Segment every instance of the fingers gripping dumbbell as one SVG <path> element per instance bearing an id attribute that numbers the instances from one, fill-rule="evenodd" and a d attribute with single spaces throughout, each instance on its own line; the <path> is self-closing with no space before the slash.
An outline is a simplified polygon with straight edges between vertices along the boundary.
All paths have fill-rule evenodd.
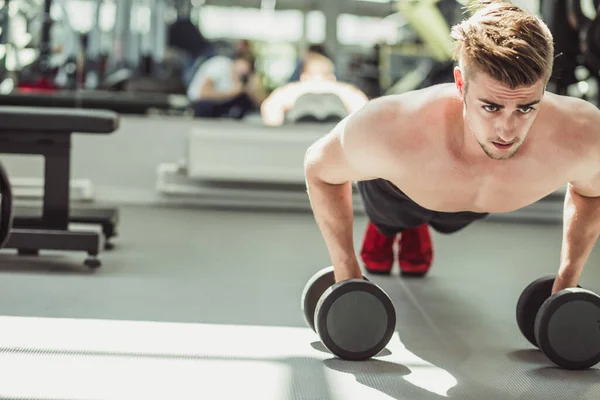
<path id="1" fill-rule="evenodd" d="M 396 321 L 395 309 L 388 295 L 379 287 L 366 279 L 353 279 L 336 283 L 333 266 L 321 270 L 311 277 L 307 283 L 302 294 L 301 305 L 307 324 L 317 333 L 325 346 L 334 354 L 342 359 L 355 361 L 368 359 L 379 353 L 389 342 L 395 329 Z"/>
<path id="2" fill-rule="evenodd" d="M 555 364 L 566 369 L 585 369 L 593 366 L 600 362 L 600 296 L 588 290 L 579 287 L 566 289 L 551 295 L 552 288 L 555 280 L 555 276 L 547 276 L 538 279 L 527 286 L 522 293 L 517 304 L 517 323 L 521 332 L 530 343 L 537 347 Z"/>

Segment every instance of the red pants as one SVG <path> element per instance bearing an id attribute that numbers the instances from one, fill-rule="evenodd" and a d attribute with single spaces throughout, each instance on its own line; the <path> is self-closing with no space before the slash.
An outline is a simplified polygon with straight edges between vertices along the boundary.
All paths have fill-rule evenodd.
<path id="1" fill-rule="evenodd" d="M 369 221 L 365 234 L 361 251 L 361 257 L 368 271 L 377 272 L 389 272 L 394 264 L 394 245 L 397 240 L 400 244 L 400 249 L 398 254 L 400 270 L 402 273 L 425 274 L 429 269 L 432 263 L 433 255 L 433 246 L 428 225 L 424 224 L 414 228 L 405 229 L 402 233 L 393 237 L 389 237 L 382 235 L 376 227 Z"/>

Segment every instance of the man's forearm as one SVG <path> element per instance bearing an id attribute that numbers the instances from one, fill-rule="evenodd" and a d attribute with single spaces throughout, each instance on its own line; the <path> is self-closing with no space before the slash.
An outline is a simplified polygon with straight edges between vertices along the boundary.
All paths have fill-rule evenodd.
<path id="1" fill-rule="evenodd" d="M 563 239 L 561 251 L 560 266 L 555 289 L 559 289 L 577 286 L 585 264 L 600 234 L 600 198 L 596 197 L 585 197 L 577 194 L 570 185 L 567 189 L 564 206 L 564 214 Z"/>
<path id="2" fill-rule="evenodd" d="M 335 269 L 336 280 L 342 280 L 349 277 L 361 278 L 361 271 L 356 258 L 353 240 L 353 221 L 352 186 L 350 182 L 339 185 L 332 185 L 307 176 L 307 188 L 314 216 L 323 236 Z"/>

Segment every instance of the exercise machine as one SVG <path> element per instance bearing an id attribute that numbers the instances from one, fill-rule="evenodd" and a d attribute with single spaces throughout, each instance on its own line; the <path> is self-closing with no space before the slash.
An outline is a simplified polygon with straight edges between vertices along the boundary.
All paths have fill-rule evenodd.
<path id="1" fill-rule="evenodd" d="M 460 9 L 460 4 L 454 0 L 424 0 L 422 1 L 403 1 L 397 3 L 398 14 L 406 23 L 405 29 L 409 28 L 416 36 L 415 41 L 401 43 L 394 45 L 383 44 L 380 48 L 380 80 L 382 88 L 387 94 L 398 94 L 452 80 L 453 63 L 452 54 L 453 43 L 450 34 L 450 25 L 453 21 L 455 10 Z M 393 81 L 392 71 L 401 71 L 406 70 L 398 81 Z"/>
<path id="2" fill-rule="evenodd" d="M 184 93 L 185 89 L 181 77 L 181 71 L 176 71 L 166 61 L 166 56 L 168 29 L 165 17 L 167 13 L 167 0 L 124 0 L 115 3 L 117 8 L 114 27 L 112 36 L 113 44 L 107 59 L 107 71 L 98 85 L 97 89 L 151 93 Z M 143 14 L 136 11 L 142 7 L 149 12 Z M 95 46 L 98 41 L 94 40 L 89 44 Z M 91 32 L 98 34 L 97 29 Z"/>
<path id="3" fill-rule="evenodd" d="M 145 115 L 151 113 L 160 113 L 172 115 L 193 115 L 190 103 L 186 96 L 161 93 L 146 93 L 142 94 L 131 92 L 125 92 L 90 90 L 62 90 L 52 93 L 21 93 L 17 91 L 0 96 L 0 106 L 17 106 L 74 108 L 110 110 L 122 114 L 128 114 Z"/>
<path id="4" fill-rule="evenodd" d="M 92 269 L 102 266 L 98 256 L 104 240 L 116 235 L 116 224 L 118 220 L 118 209 L 80 209 L 72 212 L 69 197 L 71 153 L 71 137 L 73 133 L 104 134 L 111 134 L 119 127 L 119 116 L 113 112 L 101 110 L 77 110 L 53 108 L 16 107 L 0 107 L 0 153 L 31 155 L 42 155 L 44 159 L 44 194 L 41 212 L 36 213 L 34 208 L 24 207 L 15 209 L 13 228 L 3 248 L 17 249 L 20 254 L 28 255 L 37 254 L 42 249 L 51 250 L 82 251 L 88 254 L 84 264 Z M 70 230 L 69 223 L 77 222 L 103 225 L 104 239 L 98 232 Z"/>
<path id="5" fill-rule="evenodd" d="M 19 89 L 0 95 L 0 105 L 15 105 L 19 106 L 104 109 L 114 111 L 120 114 L 139 114 L 159 113 L 173 115 L 193 115 L 186 95 L 166 93 L 163 89 L 148 92 L 152 85 L 152 80 L 164 82 L 164 79 L 148 77 L 143 82 L 130 79 L 137 71 L 142 54 L 136 44 L 140 39 L 140 32 L 129 32 L 131 15 L 126 2 L 117 4 L 117 23 L 115 27 L 112 54 L 107 63 L 114 73 L 112 77 L 106 75 L 102 66 L 102 57 L 101 34 L 98 17 L 103 0 L 95 0 L 95 21 L 87 37 L 85 68 L 81 82 L 85 89 L 78 90 L 76 66 L 73 61 L 83 50 L 77 34 L 70 26 L 64 0 L 56 2 L 63 10 L 64 35 L 68 45 L 62 53 L 54 55 L 50 53 L 51 29 L 53 22 L 48 15 L 53 0 L 44 0 L 39 45 L 39 59 L 34 65 L 28 68 L 29 74 L 23 73 L 25 80 L 18 85 Z M 164 0 L 156 0 L 150 4 L 154 23 L 150 24 L 152 36 L 143 44 L 152 58 L 153 69 L 158 71 L 164 57 L 166 45 L 166 25 L 162 20 L 162 27 L 156 27 L 164 16 L 166 4 Z M 145 85 L 144 94 L 114 90 L 119 83 L 109 82 L 123 78 L 123 89 L 137 81 L 139 90 Z M 127 32 L 126 36 L 118 36 L 121 31 Z"/>
<path id="6" fill-rule="evenodd" d="M 70 21 L 66 0 L 44 0 L 41 5 L 41 11 L 34 16 L 30 28 L 35 33 L 39 32 L 39 54 L 37 60 L 32 64 L 23 68 L 18 75 L 16 86 L 21 92 L 41 92 L 48 91 L 52 92 L 59 89 L 75 89 L 77 85 L 77 59 L 81 51 L 81 46 L 79 35 L 73 28 Z M 60 27 L 59 41 L 62 49 L 58 54 L 52 51 L 52 35 L 56 33 L 52 27 Z M 62 13 L 58 25 L 52 18 L 50 12 L 53 5 L 57 5 Z"/>
<path id="7" fill-rule="evenodd" d="M 169 199 L 184 199 L 198 204 L 237 207 L 285 209 L 298 209 L 305 210 L 310 208 L 306 192 L 303 165 L 304 154 L 311 143 L 328 132 L 334 125 L 308 123 L 270 127 L 266 126 L 260 121 L 255 122 L 228 120 L 198 120 L 197 127 L 192 129 L 188 137 L 184 159 L 181 163 L 162 163 L 157 168 L 157 191 Z M 354 197 L 356 204 L 361 204 L 357 191 Z"/>
<path id="8" fill-rule="evenodd" d="M 553 69 L 547 89 L 554 93 L 582 98 L 600 107 L 599 85 L 600 79 L 600 18 L 598 18 L 598 1 L 591 2 L 580 0 L 542 0 L 540 4 L 540 13 L 553 35 L 555 56 Z M 591 12 L 584 12 L 584 8 L 591 5 Z"/>

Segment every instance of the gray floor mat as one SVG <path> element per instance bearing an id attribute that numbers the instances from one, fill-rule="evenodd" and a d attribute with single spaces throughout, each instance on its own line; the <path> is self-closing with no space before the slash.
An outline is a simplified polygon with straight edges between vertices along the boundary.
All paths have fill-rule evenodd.
<path id="1" fill-rule="evenodd" d="M 561 238 L 560 225 L 523 225 L 480 222 L 454 235 L 435 235 L 435 263 L 427 279 L 401 279 L 397 276 L 369 278 L 380 284 L 393 299 L 398 315 L 397 334 L 383 354 L 368 362 L 354 363 L 334 359 L 319 342 L 317 335 L 305 327 L 298 300 L 305 282 L 316 270 L 328 265 L 327 253 L 312 215 L 124 206 L 115 250 L 101 254 L 105 266 L 92 274 L 81 265 L 83 254 L 44 253 L 38 258 L 19 258 L 4 250 L 0 263 L 0 357 L 0 398 L 69 399 L 223 399 L 246 398 L 275 399 L 596 399 L 600 397 L 598 369 L 577 372 L 558 370 L 532 348 L 519 333 L 515 320 L 515 303 L 523 287 L 536 277 L 557 271 Z M 582 285 L 597 291 L 599 254 L 594 250 L 583 276 Z M 359 250 L 365 219 L 356 218 L 356 246 Z"/>

